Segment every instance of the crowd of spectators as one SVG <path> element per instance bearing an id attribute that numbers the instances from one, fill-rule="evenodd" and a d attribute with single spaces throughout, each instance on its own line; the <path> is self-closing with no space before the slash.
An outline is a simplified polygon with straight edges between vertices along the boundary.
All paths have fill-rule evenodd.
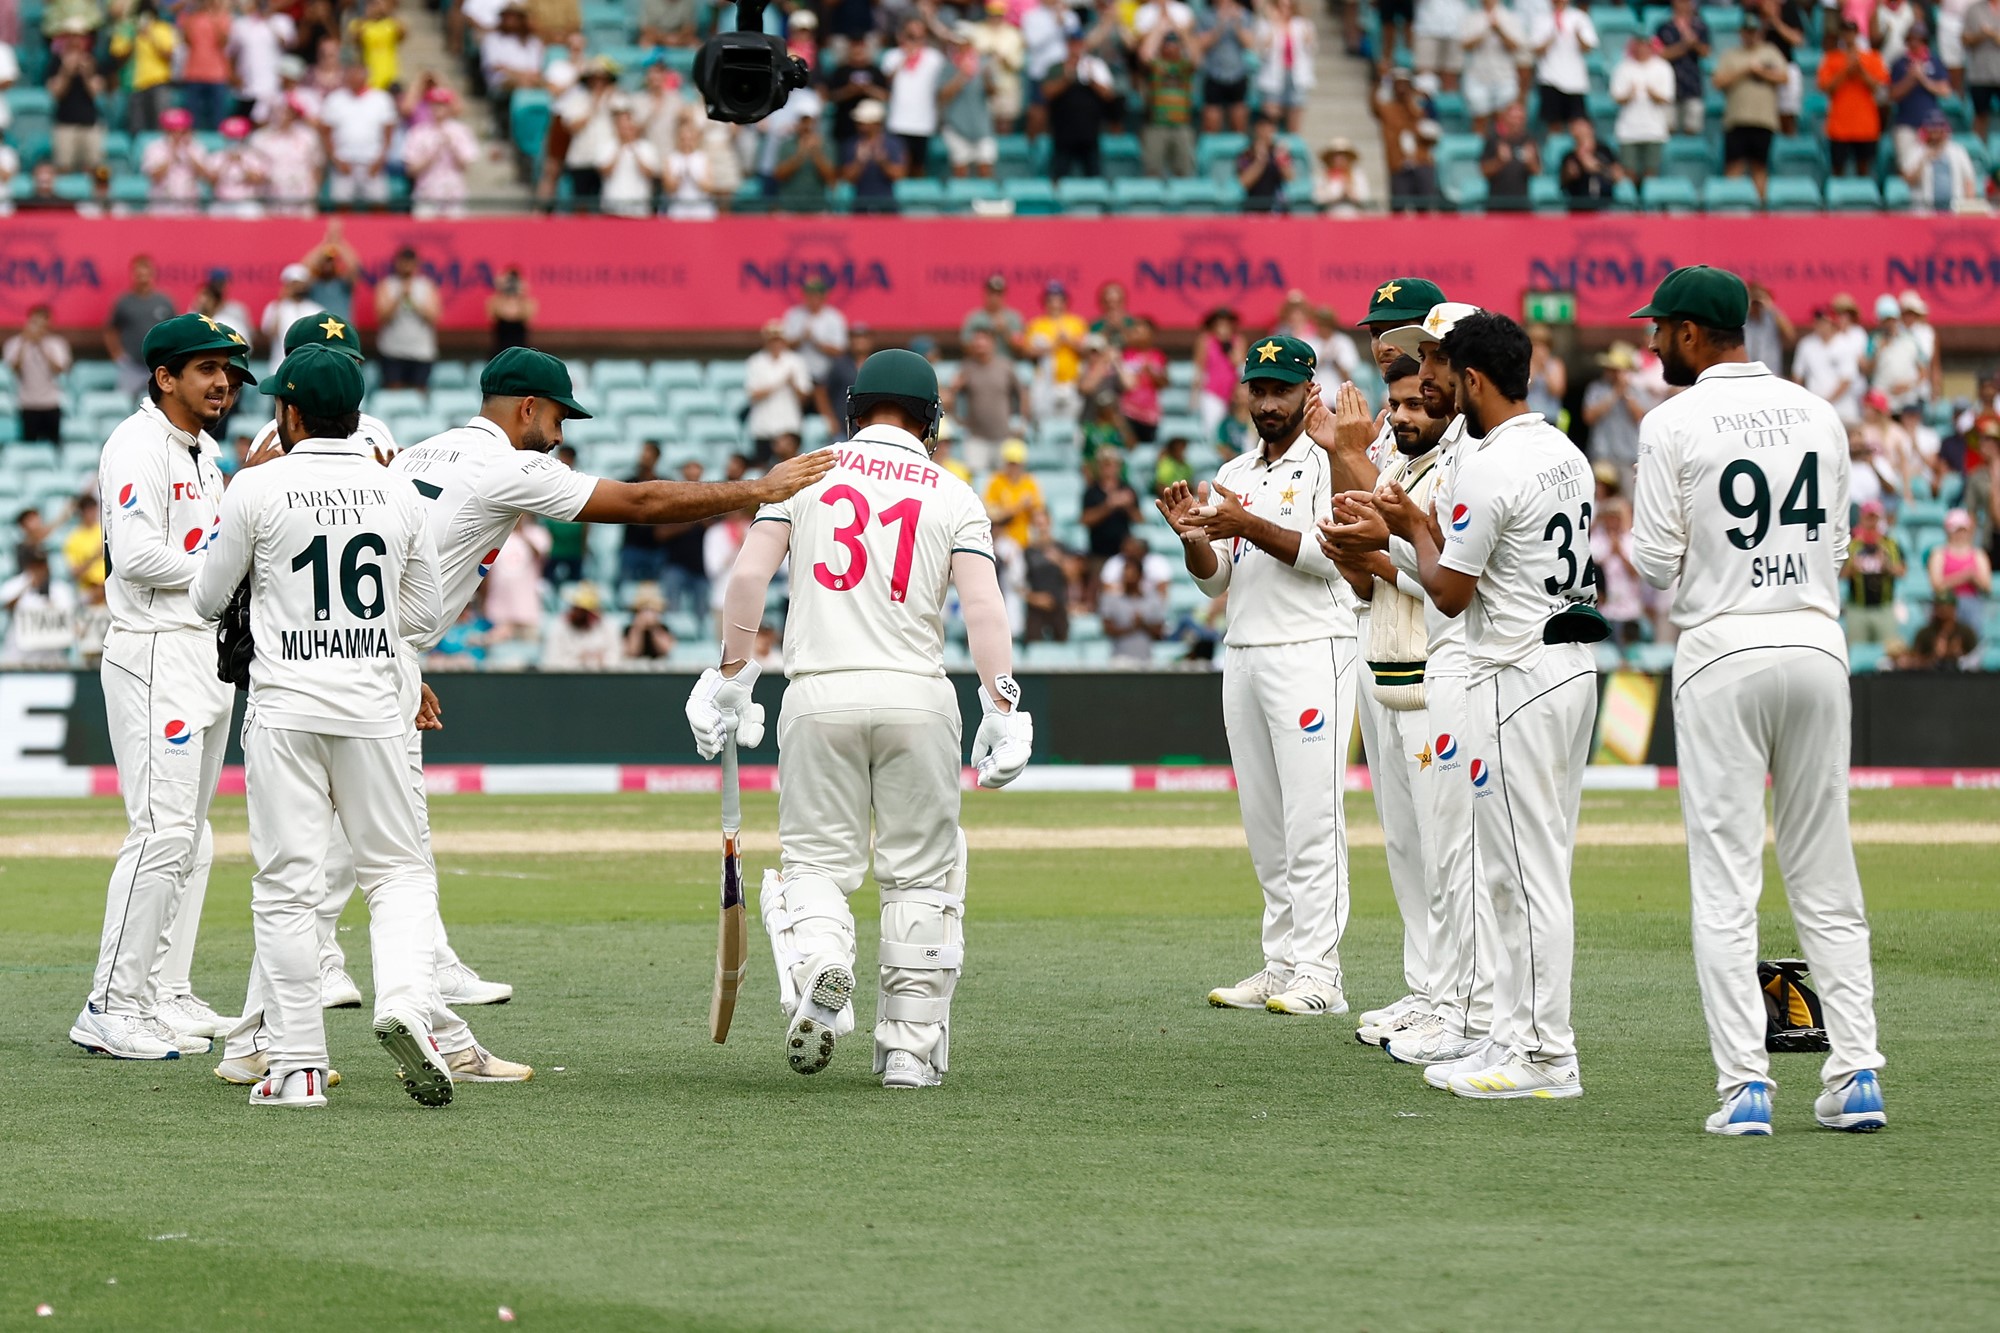
<path id="1" fill-rule="evenodd" d="M 1642 21 L 1623 5 L 1584 8 L 1563 0 L 1392 0 L 1385 0 L 1373 102 L 1389 170 L 1391 207 L 1416 210 L 1445 208 L 1465 195 L 1440 174 L 1454 155 L 1473 162 L 1445 140 L 1468 133 L 1486 189 L 1475 202 L 1492 211 L 1530 208 L 1530 180 L 1547 175 L 1573 211 L 1638 203 L 1638 187 L 1651 178 L 1746 178 L 1765 202 L 1771 177 L 1786 170 L 1817 184 L 1823 179 L 1866 177 L 1894 185 L 1883 197 L 1923 211 L 1984 210 L 1996 189 L 1985 147 L 1992 109 L 2000 103 L 2000 4 L 1993 0 L 1948 0 L 1934 7 L 1909 0 L 1862 0 L 1818 7 L 1795 0 L 1752 0 L 1724 11 L 1677 0 L 1663 19 Z M 1685 145 L 1677 165 L 1669 146 Z"/>
<path id="2" fill-rule="evenodd" d="M 1848 429 L 1853 530 L 1844 588 L 1850 642 L 1872 646 L 1900 666 L 1948 666 L 1974 653 L 1990 620 L 1993 564 L 2000 556 L 1995 500 L 2000 497 L 2000 372 L 1982 378 L 1971 400 L 1946 400 L 1936 329 L 1929 323 L 1927 303 L 1915 291 L 1879 295 L 1867 311 L 1848 293 L 1835 294 L 1796 325 L 1761 286 L 1753 285 L 1747 353 L 1832 404 Z M 1548 358 L 1549 330 L 1536 329 L 1538 385 L 1559 373 L 1560 383 L 1537 407 L 1567 425 L 1592 462 L 1598 486 L 1592 550 L 1605 581 L 1599 604 L 1623 637 L 1671 641 L 1666 599 L 1644 585 L 1619 545 L 1628 543 L 1640 419 L 1672 393 L 1653 354 L 1619 341 L 1595 357 L 1594 373 L 1571 398 L 1564 363 Z M 1912 609 L 1918 595 L 1937 604 L 1927 621 Z M 1930 652 L 1934 643 L 1969 645 L 1959 653 Z"/>

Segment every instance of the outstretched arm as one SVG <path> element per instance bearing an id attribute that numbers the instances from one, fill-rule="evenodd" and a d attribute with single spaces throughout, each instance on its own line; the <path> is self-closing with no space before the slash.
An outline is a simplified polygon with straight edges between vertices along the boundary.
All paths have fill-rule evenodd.
<path id="1" fill-rule="evenodd" d="M 600 479 L 574 521 L 588 523 L 659 524 L 697 521 L 764 504 L 781 502 L 819 480 L 838 460 L 833 450 L 823 450 L 796 457 L 774 467 L 763 478 L 734 482 L 696 482 L 662 481 L 632 483 Z"/>
<path id="2" fill-rule="evenodd" d="M 952 556 L 952 581 L 959 594 L 961 613 L 967 632 L 968 643 L 980 681 L 997 703 L 1002 700 L 1002 692 L 995 687 L 999 677 L 1012 675 L 1012 636 L 994 562 L 982 554 L 960 551 Z M 1002 711 L 1010 711 L 1013 703 L 1007 700 Z"/>
<path id="3" fill-rule="evenodd" d="M 722 636 L 722 674 L 733 678 L 751 658 L 757 633 L 761 625 L 769 585 L 789 552 L 791 531 L 789 522 L 770 520 L 753 523 L 740 550 L 724 597 Z"/>

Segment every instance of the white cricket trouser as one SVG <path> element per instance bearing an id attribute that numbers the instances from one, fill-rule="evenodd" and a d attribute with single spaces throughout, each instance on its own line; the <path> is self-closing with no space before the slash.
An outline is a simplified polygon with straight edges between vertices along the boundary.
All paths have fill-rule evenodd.
<path id="1" fill-rule="evenodd" d="M 1343 982 L 1338 950 L 1349 912 L 1348 852 L 1344 819 L 1344 785 L 1347 745 L 1354 725 L 1356 640 L 1344 637 L 1273 646 L 1233 647 L 1226 650 L 1223 679 L 1224 720 L 1250 853 L 1264 898 L 1262 937 L 1266 968 L 1283 976 L 1302 972 L 1339 987 Z"/>
<path id="2" fill-rule="evenodd" d="M 428 1032 L 437 1015 L 434 969 L 436 881 L 403 780 L 406 765 L 401 738 L 350 738 L 276 729 L 251 720 L 245 727 L 246 783 L 254 873 L 251 885 L 257 973 L 264 986 L 269 1068 L 273 1075 L 329 1066 L 319 985 L 316 910 L 325 893 L 323 862 L 336 808 L 344 814 L 363 894 L 369 904 L 377 1018 L 392 1012 Z"/>
<path id="3" fill-rule="evenodd" d="M 883 890 L 945 890 L 957 861 L 962 735 L 957 695 L 948 680 L 905 673 L 852 671 L 805 675 L 788 683 L 779 720 L 779 827 L 783 878 L 824 877 L 844 896 L 859 888 L 868 865 L 872 813 L 874 878 Z M 837 956 L 850 967 L 855 963 L 852 911 L 843 922 L 823 916 L 795 929 L 795 944 L 803 958 Z M 879 1020 L 875 1031 L 877 1051 L 904 1050 L 932 1063 L 942 1034 L 939 1025 Z M 883 997 L 933 998 L 936 973 L 884 967 L 880 984 Z M 929 912 L 898 905 L 883 909 L 884 941 Z"/>
<path id="4" fill-rule="evenodd" d="M 1819 649 L 1792 646 L 1738 651 L 1704 666 L 1675 688 L 1674 707 L 1680 790 L 1689 850 L 1694 954 L 1721 1094 L 1726 1098 L 1750 1081 L 1770 1082 L 1765 1007 L 1758 980 L 1758 905 L 1763 886 L 1765 775 L 1771 778 L 1777 859 L 1800 942 L 1821 995 L 1830 1048 L 1821 1076 L 1830 1083 L 1885 1063 L 1878 1048 L 1868 927 L 1849 830 L 1848 772 L 1851 701 L 1847 667 Z"/>
<path id="5" fill-rule="evenodd" d="M 134 634 L 113 631 L 101 671 L 109 734 L 130 826 L 109 882 L 105 919 L 89 1002 L 104 1012 L 151 1016 L 155 1005 L 154 980 L 164 972 L 170 922 L 181 950 L 176 967 L 183 981 L 199 922 L 200 900 L 186 901 L 198 846 L 224 759 L 233 700 L 232 688 L 217 678 L 214 639 L 203 630 Z"/>
<path id="6" fill-rule="evenodd" d="M 1429 821 L 1420 820 L 1414 784 L 1426 727 L 1424 710 L 1391 710 L 1376 697 L 1364 669 L 1357 682 L 1360 728 L 1370 773 L 1371 792 L 1383 832 L 1391 888 L 1404 927 L 1404 983 L 1408 992 L 1429 1007 L 1432 969 L 1429 950 L 1436 925 L 1430 889 L 1432 875 Z"/>
<path id="7" fill-rule="evenodd" d="M 167 926 L 164 949 L 155 968 L 152 989 L 156 997 L 170 997 L 194 993 L 191 978 L 192 959 L 207 887 L 213 865 L 213 832 L 210 822 L 204 819 L 197 839 L 196 848 L 181 898 Z"/>
<path id="8" fill-rule="evenodd" d="M 1466 730 L 1472 754 L 1469 769 L 1480 889 L 1490 899 L 1495 931 L 1494 994 L 1491 1034 L 1496 1044 L 1536 1060 L 1569 1059 L 1576 1054 L 1570 1002 L 1574 947 L 1574 914 L 1570 880 L 1576 823 L 1597 702 L 1595 659 L 1585 644 L 1548 645 L 1532 669 L 1509 667 L 1468 685 Z"/>
<path id="9" fill-rule="evenodd" d="M 338 921 L 358 883 L 357 866 L 343 815 L 336 809 L 325 854 L 323 876 L 325 892 L 314 912 L 319 971 L 329 966 L 345 967 L 345 957 L 336 940 Z M 243 1011 L 237 1025 L 226 1035 L 224 1056 L 235 1060 L 267 1047 L 272 1039 L 265 1018 L 269 997 L 257 961 L 253 958 Z M 421 738 L 413 726 L 399 743 L 403 746 L 404 766 L 400 785 L 414 808 L 425 858 L 435 880 L 422 761 Z M 440 1051 L 447 1054 L 471 1047 L 476 1039 L 463 1019 L 437 999 L 431 1029 Z M 436 924 L 435 967 L 441 969 L 457 961 L 445 939 L 441 918 Z M 416 672 L 406 672 L 404 683 L 409 713 L 414 720 Z M 246 715 L 244 733 L 246 748 L 252 719 Z"/>
<path id="10" fill-rule="evenodd" d="M 1467 677 L 1457 674 L 1427 675 L 1424 720 L 1427 727 L 1420 753 L 1431 756 L 1428 768 L 1418 759 L 1414 781 L 1419 817 L 1425 831 L 1427 863 L 1432 867 L 1431 894 L 1433 934 L 1429 957 L 1433 968 L 1427 989 L 1434 1009 L 1455 1031 L 1474 1036 L 1488 1036 L 1492 1025 L 1494 929 L 1491 898 L 1479 888 L 1476 870 L 1473 794 L 1468 772 L 1473 754 L 1467 731 Z"/>

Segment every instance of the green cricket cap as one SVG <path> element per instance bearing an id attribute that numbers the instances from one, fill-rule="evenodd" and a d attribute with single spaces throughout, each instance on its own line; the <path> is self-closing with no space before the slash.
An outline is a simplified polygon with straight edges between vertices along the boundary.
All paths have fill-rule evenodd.
<path id="1" fill-rule="evenodd" d="M 481 375 L 480 388 L 484 395 L 496 397 L 535 397 L 546 398 L 562 406 L 571 419 L 590 419 L 592 415 L 575 400 L 572 380 L 565 364 L 557 358 L 528 347 L 518 346 L 503 350 L 488 362 Z"/>
<path id="2" fill-rule="evenodd" d="M 238 377 L 243 383 L 254 386 L 258 384 L 258 380 L 250 367 L 247 347 L 237 352 L 229 358 L 229 366 L 238 373 Z"/>
<path id="3" fill-rule="evenodd" d="M 283 350 L 288 354 L 303 346 L 317 344 L 329 345 L 360 360 L 364 357 L 357 333 L 350 321 L 343 321 L 330 313 L 324 311 L 295 320 L 288 328 L 283 339 Z"/>
<path id="4" fill-rule="evenodd" d="M 1285 335 L 1272 335 L 1250 344 L 1241 378 L 1244 383 L 1258 379 L 1273 379 L 1292 384 L 1302 383 L 1313 378 L 1316 368 L 1316 355 L 1311 345 L 1297 338 Z"/>
<path id="5" fill-rule="evenodd" d="M 1413 277 L 1399 277 L 1390 279 L 1372 291 L 1367 311 L 1359 322 L 1365 325 L 1386 323 L 1397 324 L 1422 320 L 1434 306 L 1445 303 L 1446 298 L 1439 287 L 1429 280 Z"/>
<path id="6" fill-rule="evenodd" d="M 1740 329 L 1747 323 L 1749 300 L 1746 284 L 1729 270 L 1702 265 L 1676 268 L 1661 281 L 1648 304 L 1631 314 L 1633 319 L 1673 319 L 1684 320 L 1709 328 L 1728 330 Z"/>
<path id="7" fill-rule="evenodd" d="M 225 351 L 233 355 L 248 348 L 248 342 L 240 333 L 206 315 L 187 314 L 172 317 L 157 324 L 146 334 L 142 344 L 142 358 L 149 369 L 202 352 Z"/>
<path id="8" fill-rule="evenodd" d="M 935 369 L 927 359 L 913 351 L 892 347 L 871 354 L 858 370 L 849 394 L 850 402 L 874 396 L 896 397 L 931 403 L 939 401 L 939 389 Z"/>
<path id="9" fill-rule="evenodd" d="M 366 392 L 359 363 L 353 356 L 321 344 L 309 344 L 289 353 L 259 387 L 260 393 L 294 404 L 305 415 L 317 418 L 336 418 L 357 411 Z"/>

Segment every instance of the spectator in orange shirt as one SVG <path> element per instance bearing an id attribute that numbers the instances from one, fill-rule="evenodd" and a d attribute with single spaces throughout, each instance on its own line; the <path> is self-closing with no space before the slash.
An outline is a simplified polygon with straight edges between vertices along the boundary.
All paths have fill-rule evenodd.
<path id="1" fill-rule="evenodd" d="M 1831 158 L 1831 175 L 1872 176 L 1882 127 L 1879 97 L 1889 81 L 1888 72 L 1879 54 L 1861 47 L 1859 27 L 1849 19 L 1841 21 L 1836 48 L 1825 55 L 1818 71 L 1818 85 L 1830 98 L 1825 125 Z"/>
<path id="2" fill-rule="evenodd" d="M 232 108 L 232 66 L 226 50 L 231 21 L 227 0 L 200 0 L 184 8 L 179 21 L 186 50 L 179 77 L 183 105 L 193 113 L 196 130 L 212 133 Z"/>

